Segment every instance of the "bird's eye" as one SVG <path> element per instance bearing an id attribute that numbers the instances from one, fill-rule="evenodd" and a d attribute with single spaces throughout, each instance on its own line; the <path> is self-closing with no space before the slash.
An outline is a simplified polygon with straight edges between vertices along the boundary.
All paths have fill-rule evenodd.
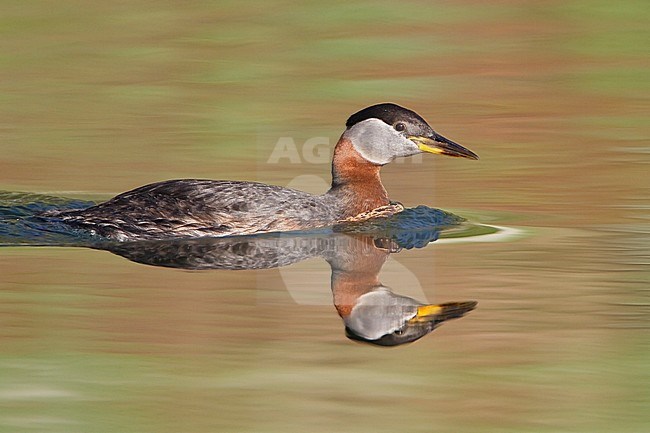
<path id="1" fill-rule="evenodd" d="M 404 334 L 404 329 L 399 329 L 395 331 L 394 330 L 394 334 L 400 336 Z"/>
<path id="2" fill-rule="evenodd" d="M 400 132 L 405 130 L 406 129 L 406 125 L 404 123 L 400 122 L 399 122 L 394 125 L 395 130 Z"/>

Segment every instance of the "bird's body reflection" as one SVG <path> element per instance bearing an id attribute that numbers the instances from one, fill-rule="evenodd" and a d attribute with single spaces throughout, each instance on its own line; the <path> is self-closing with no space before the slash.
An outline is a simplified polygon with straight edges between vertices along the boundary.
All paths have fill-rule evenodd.
<path id="1" fill-rule="evenodd" d="M 476 301 L 454 302 L 436 305 L 428 305 L 411 298 L 397 294 L 380 282 L 379 273 L 389 255 L 398 252 L 403 248 L 419 247 L 437 238 L 438 230 L 418 231 L 415 237 L 393 236 L 389 233 L 375 234 L 323 232 L 319 233 L 288 233 L 218 238 L 183 239 L 127 242 L 98 244 L 94 247 L 107 250 L 133 261 L 150 265 L 196 270 L 216 269 L 231 270 L 264 269 L 286 266 L 312 257 L 323 257 L 331 266 L 331 288 L 335 307 L 344 322 L 347 336 L 354 340 L 385 346 L 394 346 L 414 341 L 429 333 L 445 320 L 461 317 L 476 307 Z"/>

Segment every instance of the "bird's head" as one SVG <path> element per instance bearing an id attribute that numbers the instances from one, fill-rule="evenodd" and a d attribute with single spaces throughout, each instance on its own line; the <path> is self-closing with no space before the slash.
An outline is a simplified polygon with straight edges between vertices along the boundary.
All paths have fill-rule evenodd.
<path id="1" fill-rule="evenodd" d="M 377 165 L 384 165 L 399 157 L 411 156 L 421 153 L 429 153 L 473 159 L 478 159 L 477 155 L 468 149 L 436 133 L 423 118 L 413 111 L 391 103 L 383 103 L 368 107 L 354 114 L 348 119 L 343 137 L 351 142 L 355 150 L 366 160 Z"/>

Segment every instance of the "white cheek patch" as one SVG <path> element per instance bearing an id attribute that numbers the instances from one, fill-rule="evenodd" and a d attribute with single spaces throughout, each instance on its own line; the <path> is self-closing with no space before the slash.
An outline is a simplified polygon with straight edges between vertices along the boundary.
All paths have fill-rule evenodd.
<path id="1" fill-rule="evenodd" d="M 346 131 L 344 136 L 350 140 L 355 148 L 363 158 L 375 164 L 382 165 L 389 163 L 397 157 L 409 156 L 420 152 L 415 144 L 396 131 L 393 127 L 378 119 L 368 119 L 356 124 Z"/>
<path id="2" fill-rule="evenodd" d="M 344 319 L 345 325 L 359 335 L 369 340 L 376 340 L 403 327 L 406 321 L 416 316 L 418 304 L 414 299 L 392 293 L 388 287 L 379 286 L 372 291 L 364 294 L 359 297 L 349 316 Z"/>

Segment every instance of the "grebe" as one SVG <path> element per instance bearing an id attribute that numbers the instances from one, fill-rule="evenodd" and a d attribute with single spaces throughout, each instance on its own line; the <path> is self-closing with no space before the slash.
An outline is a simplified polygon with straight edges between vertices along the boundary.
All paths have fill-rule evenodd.
<path id="1" fill-rule="evenodd" d="M 48 212 L 45 216 L 58 218 L 68 224 L 106 238 L 120 241 L 188 237 L 245 235 L 257 233 L 302 230 L 328 226 L 383 207 L 390 207 L 390 202 L 379 176 L 380 168 L 397 158 L 410 156 L 424 152 L 478 160 L 477 154 L 438 134 L 417 113 L 392 103 L 382 103 L 365 108 L 352 115 L 346 122 L 346 128 L 334 149 L 331 188 L 324 195 L 314 195 L 293 189 L 254 182 L 219 180 L 185 179 L 164 181 L 143 186 L 116 196 L 108 201 L 86 209 Z"/>

